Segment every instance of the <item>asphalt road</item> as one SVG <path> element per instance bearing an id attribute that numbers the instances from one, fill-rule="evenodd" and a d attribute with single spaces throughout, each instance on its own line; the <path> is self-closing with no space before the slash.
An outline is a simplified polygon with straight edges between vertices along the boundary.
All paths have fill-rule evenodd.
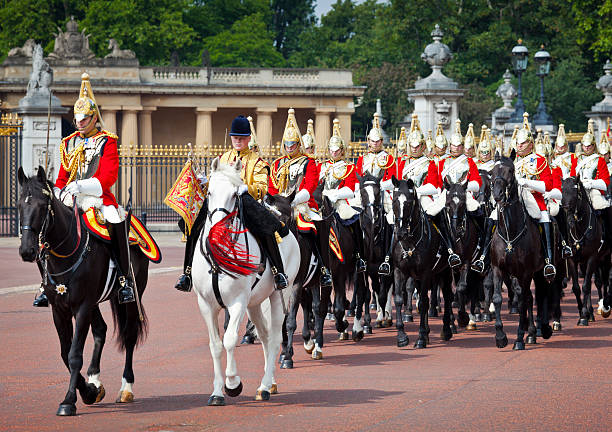
<path id="1" fill-rule="evenodd" d="M 426 350 L 413 350 L 418 325 L 406 324 L 412 344 L 399 350 L 395 344 L 395 329 L 376 329 L 361 342 L 339 341 L 331 322 L 326 322 L 326 342 L 323 361 L 311 360 L 301 347 L 301 336 L 296 337 L 294 370 L 276 370 L 279 393 L 267 402 L 255 402 L 254 395 L 264 369 L 261 345 L 240 346 L 236 351 L 239 372 L 244 384 L 243 394 L 233 399 L 226 397 L 227 407 L 205 406 L 212 387 L 212 368 L 207 333 L 193 294 L 180 293 L 172 288 L 182 261 L 182 245 L 169 235 L 160 242 L 165 258 L 161 264 L 153 267 L 144 301 L 150 324 L 148 340 L 135 353 L 135 403 L 118 405 L 113 402 L 120 387 L 123 357 L 110 339 L 103 354 L 101 379 L 108 394 L 101 403 L 86 407 L 79 399 L 76 418 L 61 418 L 54 415 L 67 390 L 68 374 L 59 356 L 59 344 L 51 319 L 50 309 L 37 309 L 30 306 L 35 291 L 27 287 L 38 282 L 35 264 L 21 263 L 15 241 L 0 241 L 0 340 L 2 345 L 0 367 L 0 430 L 23 431 L 96 431 L 305 430 L 338 431 L 443 430 L 608 430 L 611 418 L 609 393 L 612 383 L 612 318 L 605 320 L 600 317 L 588 327 L 577 327 L 577 310 L 568 288 L 563 305 L 563 330 L 547 341 L 541 340 L 521 352 L 511 351 L 516 329 L 516 316 L 503 315 L 510 343 L 502 350 L 495 348 L 493 323 L 479 323 L 479 331 L 460 331 L 449 343 L 439 340 L 441 319 L 431 318 L 431 343 Z M 101 307 L 110 329 L 112 322 L 108 303 Z M 92 352 L 91 339 L 86 346 L 86 365 Z"/>

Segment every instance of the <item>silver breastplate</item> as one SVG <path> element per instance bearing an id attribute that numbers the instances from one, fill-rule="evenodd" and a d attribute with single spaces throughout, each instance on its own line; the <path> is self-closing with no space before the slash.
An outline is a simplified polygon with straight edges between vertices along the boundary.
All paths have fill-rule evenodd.
<path id="1" fill-rule="evenodd" d="M 370 153 L 366 153 L 363 157 L 363 164 L 362 168 L 364 174 L 368 173 L 379 180 L 383 178 L 385 172 L 383 168 L 386 166 L 387 162 L 388 156 L 386 152 L 381 152 L 377 154 Z"/>
<path id="2" fill-rule="evenodd" d="M 288 177 L 287 188 L 290 189 L 299 187 L 298 182 L 302 182 L 304 171 L 305 173 L 305 167 L 308 161 L 309 160 L 304 158 L 299 161 L 290 164 L 288 172 Z"/>
<path id="3" fill-rule="evenodd" d="M 565 153 L 558 156 L 551 162 L 551 168 L 560 168 L 562 173 L 562 178 L 565 179 L 570 176 L 571 170 L 571 164 L 572 162 L 571 153 Z"/>
<path id="4" fill-rule="evenodd" d="M 446 178 L 453 184 L 460 183 L 464 183 L 467 179 L 469 172 L 469 164 L 467 158 L 457 159 L 448 157 L 450 158 L 445 159 L 442 175 L 442 181 Z"/>
<path id="5" fill-rule="evenodd" d="M 333 189 L 337 189 L 344 179 L 342 178 L 346 173 L 347 165 L 344 163 L 341 164 L 337 163 L 335 164 L 326 164 L 325 169 L 325 182 L 324 188 L 327 190 Z"/>
<path id="6" fill-rule="evenodd" d="M 71 152 L 82 144 L 84 145 L 84 161 L 81 165 L 76 179 L 82 179 L 91 178 L 97 170 L 99 164 L 99 160 L 101 156 L 100 152 L 106 140 L 104 137 L 96 137 L 84 138 L 77 135 L 68 142 L 68 152 Z"/>
<path id="7" fill-rule="evenodd" d="M 402 174 L 402 179 L 411 179 L 416 186 L 418 187 L 422 185 L 428 173 L 429 161 L 427 157 L 424 156 L 414 161 L 407 160 L 404 166 Z"/>

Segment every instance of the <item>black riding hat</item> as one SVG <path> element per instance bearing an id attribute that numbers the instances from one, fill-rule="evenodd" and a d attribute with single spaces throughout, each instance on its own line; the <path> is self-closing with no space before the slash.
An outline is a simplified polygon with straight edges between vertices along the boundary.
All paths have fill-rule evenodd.
<path id="1" fill-rule="evenodd" d="M 240 115 L 233 120 L 231 125 L 230 136 L 251 136 L 251 131 L 249 121 L 244 116 Z"/>

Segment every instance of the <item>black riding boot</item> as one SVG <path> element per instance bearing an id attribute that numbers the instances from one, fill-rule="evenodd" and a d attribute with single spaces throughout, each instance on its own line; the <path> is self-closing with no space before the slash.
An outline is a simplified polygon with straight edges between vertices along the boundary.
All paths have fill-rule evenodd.
<path id="1" fill-rule="evenodd" d="M 449 255 L 448 259 L 449 267 L 454 268 L 460 266 L 462 262 L 459 256 L 454 252 L 452 247 L 452 243 L 450 239 L 450 233 L 451 231 L 446 218 L 442 212 L 438 214 L 438 219 L 440 222 L 439 227 L 441 238 L 446 248 Z"/>
<path id="2" fill-rule="evenodd" d="M 317 259 L 321 264 L 320 287 L 332 287 L 332 279 L 331 275 L 329 271 L 324 264 L 317 239 L 316 234 L 311 233 L 306 236 L 310 243 L 312 249 Z"/>
<path id="3" fill-rule="evenodd" d="M 41 284 L 41 286 L 39 292 L 39 293 L 35 298 L 33 302 L 33 306 L 36 307 L 48 307 L 48 299 Z"/>
<path id="4" fill-rule="evenodd" d="M 391 276 L 391 269 L 390 260 L 392 251 L 393 239 L 393 234 L 387 244 L 385 244 L 385 250 L 387 251 L 383 262 L 379 266 L 378 270 L 378 274 L 385 276 Z M 386 224 L 389 226 L 384 228 L 387 229 L 393 230 L 393 226 Z M 386 232 L 385 236 L 385 240 L 389 239 L 388 238 L 388 234 Z"/>
<path id="5" fill-rule="evenodd" d="M 481 236 L 479 246 L 478 244 L 478 249 L 481 253 L 480 257 L 472 263 L 471 268 L 474 271 L 481 273 L 484 271 L 485 264 L 485 260 L 489 252 L 490 248 L 490 244 L 493 231 L 495 225 L 495 221 L 491 218 L 487 218 L 483 235 Z"/>
<path id="6" fill-rule="evenodd" d="M 554 278 L 556 274 L 556 270 L 552 262 L 553 258 L 552 237 L 551 228 L 552 224 L 550 221 L 541 223 L 543 230 L 545 238 L 545 254 L 546 252 L 544 271 L 543 269 L 544 276 L 548 282 L 551 282 Z"/>
<path id="7" fill-rule="evenodd" d="M 256 338 L 256 330 L 254 325 L 250 319 L 247 322 L 246 327 L 246 331 L 241 341 L 241 344 L 252 344 L 255 342 Z"/>
<path id="8" fill-rule="evenodd" d="M 366 265 L 365 261 L 361 258 L 360 254 L 363 250 L 363 235 L 360 224 L 359 219 L 350 225 L 349 226 L 351 232 L 357 249 L 355 256 L 356 260 L 357 273 L 362 273 L 366 271 Z"/>
<path id="9" fill-rule="evenodd" d="M 119 297 L 119 303 L 127 303 L 135 301 L 135 298 L 132 279 L 130 275 L 130 265 L 128 237 L 126 226 L 126 221 L 114 224 L 108 223 L 108 229 L 111 239 L 111 244 L 115 261 L 117 265 L 119 273 L 119 281 L 120 287 L 118 295 Z"/>
<path id="10" fill-rule="evenodd" d="M 189 234 L 185 234 L 187 238 L 186 242 L 184 260 L 184 270 L 175 285 L 175 289 L 185 292 L 190 292 L 192 288 L 191 267 L 196 244 L 202 230 L 204 226 L 207 212 L 206 202 L 200 211 Z M 184 222 L 181 218 L 178 225 L 181 227 L 183 232 L 185 232 Z"/>
<path id="11" fill-rule="evenodd" d="M 262 245 L 265 249 L 271 264 L 271 270 L 274 276 L 275 289 L 282 290 L 288 286 L 288 280 L 286 275 L 284 272 L 284 267 L 276 239 L 275 235 L 262 236 Z"/>

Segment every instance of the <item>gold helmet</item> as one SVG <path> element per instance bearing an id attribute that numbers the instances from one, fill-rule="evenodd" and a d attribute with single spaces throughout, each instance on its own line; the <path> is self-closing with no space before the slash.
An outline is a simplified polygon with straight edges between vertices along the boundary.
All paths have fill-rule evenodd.
<path id="1" fill-rule="evenodd" d="M 478 146 L 476 152 L 479 159 L 483 155 L 488 155 L 493 149 L 493 144 L 491 140 L 490 131 L 484 124 L 481 130 L 481 135 Z"/>
<path id="2" fill-rule="evenodd" d="M 253 118 L 250 116 L 248 116 L 247 119 L 250 125 L 251 134 L 248 146 L 250 150 L 255 150 L 255 152 L 258 148 L 258 146 L 255 128 L 253 122 Z"/>
<path id="3" fill-rule="evenodd" d="M 510 152 L 517 149 L 517 137 L 519 129 L 519 126 L 515 124 L 512 136 L 510 142 L 509 150 L 508 151 Z"/>
<path id="4" fill-rule="evenodd" d="M 594 123 L 593 119 L 589 119 L 588 124 L 587 131 L 583 136 L 581 140 L 581 142 L 582 148 L 587 147 L 595 143 Z"/>
<path id="5" fill-rule="evenodd" d="M 344 141 L 341 136 L 340 131 L 340 123 L 337 118 L 333 120 L 333 132 L 328 144 L 329 151 L 336 151 L 340 149 L 344 150 L 345 146 Z"/>
<path id="6" fill-rule="evenodd" d="M 559 127 L 557 137 L 555 143 L 555 149 L 560 150 L 564 150 L 567 144 L 567 140 L 566 135 L 564 128 L 564 124 L 559 124 Z"/>
<path id="7" fill-rule="evenodd" d="M 450 141 L 453 146 L 459 146 L 463 145 L 464 141 L 463 134 L 462 136 L 461 129 L 461 120 L 457 119 L 455 123 L 455 129 L 452 135 L 451 134 L 451 139 Z"/>
<path id="8" fill-rule="evenodd" d="M 294 109 L 290 108 L 288 111 L 288 116 L 285 127 L 282 140 L 283 141 L 282 146 L 283 152 L 286 153 L 286 149 L 287 143 L 291 143 L 290 147 L 297 143 L 297 148 L 296 152 L 301 152 L 302 144 L 302 138 L 298 127 Z"/>
<path id="9" fill-rule="evenodd" d="M 475 147 L 476 142 L 474 130 L 473 123 L 469 123 L 467 132 L 466 133 L 464 140 L 464 151 L 466 152 Z M 486 130 L 486 126 L 483 125 L 483 131 Z"/>
<path id="10" fill-rule="evenodd" d="M 90 82 L 90 78 L 87 73 L 83 73 L 81 77 L 82 81 L 79 96 L 74 105 L 74 116 L 76 121 L 80 121 L 89 116 L 96 114 L 100 123 L 103 124 L 99 108 L 96 102 Z"/>
<path id="11" fill-rule="evenodd" d="M 448 144 L 442 125 L 443 124 L 439 121 L 437 124 L 436 134 L 434 144 L 435 142 L 435 146 L 441 149 L 445 149 L 446 148 Z"/>
<path id="12" fill-rule="evenodd" d="M 379 113 L 375 112 L 374 115 L 372 125 L 373 125 L 371 130 L 370 130 L 368 135 L 368 139 L 374 141 L 378 141 L 383 139 L 383 135 L 382 130 L 380 124 Z"/>
<path id="13" fill-rule="evenodd" d="M 408 138 L 408 142 L 411 147 L 417 147 L 425 142 L 425 137 L 421 131 L 417 113 L 413 113 L 412 116 L 410 132 Z"/>
<path id="14" fill-rule="evenodd" d="M 407 143 L 406 128 L 402 126 L 400 130 L 400 134 L 398 138 L 396 143 L 398 154 L 398 155 L 402 155 L 407 153 Z"/>
<path id="15" fill-rule="evenodd" d="M 548 154 L 546 146 L 542 129 L 537 129 L 537 133 L 535 141 L 534 150 L 536 154 L 546 157 L 548 156 Z"/>
<path id="16" fill-rule="evenodd" d="M 611 148 L 610 147 L 610 143 L 607 136 L 606 131 L 602 130 L 600 141 L 597 147 L 597 151 L 601 156 L 605 156 L 606 154 L 610 153 Z"/>
<path id="17" fill-rule="evenodd" d="M 302 144 L 304 149 L 308 149 L 315 146 L 314 125 L 314 123 L 312 119 L 308 119 L 307 125 L 307 129 L 306 133 L 302 137 Z"/>
<path id="18" fill-rule="evenodd" d="M 521 144 L 526 141 L 533 142 L 533 138 L 529 123 L 529 115 L 526 111 L 523 115 L 524 121 L 523 119 L 523 124 L 521 129 L 519 129 L 516 135 L 516 145 Z"/>

